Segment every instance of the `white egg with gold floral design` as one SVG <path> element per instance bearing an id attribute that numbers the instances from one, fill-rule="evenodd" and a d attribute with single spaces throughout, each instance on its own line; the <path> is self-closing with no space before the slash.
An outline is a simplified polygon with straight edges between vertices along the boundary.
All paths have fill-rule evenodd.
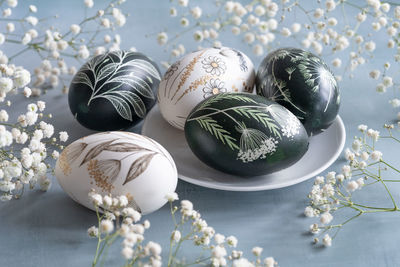
<path id="1" fill-rule="evenodd" d="M 254 66 L 250 59 L 243 53 L 234 49 L 226 47 L 220 48 L 208 48 L 191 53 L 186 55 L 172 65 L 168 69 L 160 83 L 158 93 L 158 102 L 161 113 L 165 120 L 175 127 L 179 129 L 183 130 L 186 118 L 194 107 L 203 100 L 215 94 L 229 92 L 251 92 L 252 94 L 255 80 L 255 75 Z"/>
<path id="2" fill-rule="evenodd" d="M 95 209 L 87 196 L 92 189 L 103 195 L 112 194 L 113 196 L 126 195 L 130 201 L 130 205 L 143 214 L 151 213 L 163 206 L 167 201 L 165 196 L 175 191 L 177 184 L 177 170 L 171 155 L 157 142 L 147 137 L 129 132 L 114 131 L 94 134 L 82 138 L 72 143 L 65 148 L 57 161 L 55 173 L 59 183 L 65 192 L 75 201 L 91 209 Z"/>

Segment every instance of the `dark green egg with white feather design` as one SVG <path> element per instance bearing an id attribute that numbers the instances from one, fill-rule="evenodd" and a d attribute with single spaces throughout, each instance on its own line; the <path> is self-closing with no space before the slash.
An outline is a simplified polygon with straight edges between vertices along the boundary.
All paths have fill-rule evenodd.
<path id="1" fill-rule="evenodd" d="M 253 176 L 262 175 L 281 170 L 295 163 L 304 155 L 308 148 L 308 136 L 300 121 L 289 111 L 284 107 L 261 96 L 241 93 L 222 93 L 207 98 L 196 106 L 187 118 L 185 125 L 185 135 L 189 146 L 195 155 L 206 164 L 220 171 L 241 176 Z"/>
<path id="2" fill-rule="evenodd" d="M 335 119 L 338 113 L 340 104 L 340 94 L 337 82 L 333 74 L 321 58 L 307 51 L 294 48 L 282 48 L 268 54 L 262 62 L 257 72 L 256 81 L 257 94 L 264 96 L 286 107 L 301 120 L 309 135 L 314 135 L 323 131 L 329 127 Z"/>
<path id="3" fill-rule="evenodd" d="M 99 55 L 94 57 L 84 64 L 74 77 L 71 83 L 68 97 L 70 109 L 72 113 L 79 123 L 90 129 L 102 131 L 126 129 L 136 124 L 142 120 L 155 103 L 156 92 L 161 79 L 160 72 L 156 64 L 146 56 L 140 53 L 127 51 L 114 51 Z"/>

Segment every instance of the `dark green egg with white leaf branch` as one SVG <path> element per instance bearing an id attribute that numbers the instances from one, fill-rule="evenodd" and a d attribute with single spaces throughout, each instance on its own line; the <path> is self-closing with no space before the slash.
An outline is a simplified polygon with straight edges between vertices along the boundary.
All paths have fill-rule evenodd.
<path id="1" fill-rule="evenodd" d="M 323 131 L 329 127 L 335 119 L 338 113 L 340 104 L 340 94 L 336 79 L 326 64 L 317 56 L 307 51 L 294 48 L 282 48 L 268 54 L 261 63 L 257 73 L 256 82 L 257 94 L 264 96 L 286 107 L 301 120 L 309 135 L 314 135 Z"/>
<path id="2" fill-rule="evenodd" d="M 266 174 L 283 169 L 295 163 L 304 155 L 308 148 L 308 137 L 306 131 L 299 120 L 286 108 L 261 96 L 241 93 L 220 93 L 204 100 L 195 107 L 187 118 L 185 125 L 185 135 L 189 146 L 195 155 L 206 164 L 220 171 L 241 176 L 254 176 Z"/>
<path id="3" fill-rule="evenodd" d="M 156 91 L 161 80 L 160 71 L 155 63 L 143 54 L 129 51 L 114 51 L 93 57 L 81 67 L 72 80 L 69 91 L 69 104 L 71 112 L 80 124 L 90 129 L 101 131 L 125 129 L 135 125 L 142 120 L 155 103 Z"/>

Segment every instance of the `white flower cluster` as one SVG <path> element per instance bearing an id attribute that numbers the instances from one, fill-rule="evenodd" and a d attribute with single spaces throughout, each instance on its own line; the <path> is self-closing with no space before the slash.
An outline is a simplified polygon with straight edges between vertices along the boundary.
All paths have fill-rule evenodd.
<path id="1" fill-rule="evenodd" d="M 27 98 L 31 95 L 31 91 L 29 87 L 25 87 L 31 82 L 31 77 L 30 72 L 26 70 L 20 66 L 16 66 L 13 64 L 2 63 L 0 66 L 0 102 L 4 102 L 7 95 L 7 93 L 13 92 L 17 92 L 18 89 L 23 88 L 23 92 Z M 0 54 L 2 54 L 1 50 Z"/>
<path id="2" fill-rule="evenodd" d="M 195 264 L 211 264 L 211 266 L 228 266 L 228 261 L 232 261 L 229 265 L 238 267 L 243 266 L 249 267 L 256 266 L 261 266 L 272 267 L 277 266 L 277 262 L 272 257 L 268 257 L 261 261 L 261 254 L 263 249 L 259 247 L 254 247 L 252 252 L 257 259 L 253 262 L 243 257 L 243 252 L 235 249 L 238 243 L 237 237 L 231 236 L 226 237 L 218 233 L 201 217 L 200 213 L 193 209 L 193 204 L 188 200 L 182 200 L 179 207 L 173 205 L 173 201 L 180 199 L 176 193 L 170 193 L 166 197 L 171 207 L 171 212 L 175 226 L 170 237 L 170 251 L 168 261 L 168 266 L 176 266 L 183 262 L 176 258 L 177 253 L 183 242 L 188 241 L 192 242 L 195 246 L 200 247 L 202 256 L 195 261 Z M 161 256 L 162 248 L 159 244 L 152 241 L 143 244 L 145 230 L 150 227 L 150 222 L 146 220 L 142 223 L 138 223 L 141 218 L 141 214 L 129 206 L 131 199 L 125 196 L 113 197 L 110 195 L 103 196 L 91 190 L 89 196 L 96 209 L 99 222 L 99 226 L 93 226 L 88 229 L 89 236 L 98 239 L 98 249 L 104 241 L 104 246 L 111 246 L 117 236 L 123 236 L 122 249 L 122 254 L 127 263 L 127 267 L 137 262 L 140 266 L 151 266 L 158 267 L 162 265 L 162 260 Z M 97 250 L 94 258 L 93 267 L 103 256 L 102 251 Z M 185 224 L 190 224 L 191 230 L 189 234 L 183 234 Z M 180 212 L 180 219 L 176 220 L 176 212 Z M 210 256 L 204 256 L 204 251 L 209 251 Z M 98 214 L 100 209 L 104 211 L 103 215 Z M 229 248 L 233 250 L 228 254 Z"/>
<path id="3" fill-rule="evenodd" d="M 141 219 L 141 214 L 131 207 L 132 198 L 125 196 L 112 197 L 111 195 L 107 195 L 103 196 L 92 191 L 91 190 L 89 197 L 96 208 L 99 220 L 99 225 L 90 227 L 87 234 L 91 237 L 98 238 L 99 242 L 107 242 L 107 246 L 113 244 L 110 240 L 115 239 L 116 236 L 121 236 L 123 239 L 121 252 L 125 260 L 134 262 L 139 257 L 142 259 L 147 258 L 149 266 L 157 267 L 162 265 L 161 258 L 161 252 L 162 250 L 160 245 L 151 241 L 144 245 L 143 245 L 145 229 L 146 230 L 150 228 L 150 222 L 146 220 L 142 223 L 138 223 Z M 96 256 L 94 264 L 100 257 L 99 251 L 96 251 Z M 100 218 L 99 211 L 100 208 L 104 210 L 104 213 Z M 121 216 L 122 218 L 121 223 L 117 224 Z"/>
<path id="4" fill-rule="evenodd" d="M 3 66 L 29 51 L 38 55 L 42 62 L 34 70 L 34 78 L 32 84 L 32 91 L 27 87 L 24 91 L 24 95 L 39 95 L 43 89 L 53 88 L 62 85 L 64 94 L 69 89 L 65 83 L 65 78 L 75 74 L 76 70 L 75 66 L 68 66 L 66 62 L 66 57 L 76 58 L 80 66 L 82 61 L 92 55 L 97 55 L 105 52 L 119 49 L 121 39 L 118 34 L 114 34 L 113 39 L 108 33 L 112 33 L 116 27 L 122 27 L 126 22 L 126 15 L 118 8 L 125 0 L 112 1 L 103 9 L 96 10 L 92 16 L 84 17 L 81 22 L 71 24 L 69 28 L 62 31 L 54 28 L 52 25 L 46 26 L 45 23 L 49 19 L 39 19 L 36 14 L 38 10 L 36 6 L 32 5 L 29 6 L 29 11 L 25 17 L 19 17 L 13 16 L 13 10 L 19 3 L 15 0 L 12 5 L 7 1 L 2 1 L 1 6 L 3 11 L 2 15 L 4 19 L 8 21 L 5 32 L 0 33 L 0 45 L 4 43 L 12 43 L 14 47 L 21 46 L 18 53 L 12 55 L 8 55 L 0 50 L 0 61 L 2 74 L 6 71 L 8 76 L 13 76 L 12 81 L 8 80 L 4 76 L 0 82 L 0 100 L 4 94 L 16 87 L 24 87 L 30 83 L 30 77 L 29 72 L 23 70 L 19 70 L 10 66 Z M 92 8 L 94 4 L 92 0 L 90 1 L 84 0 L 85 7 Z M 96 36 L 102 36 L 99 34 L 103 34 L 103 39 L 101 42 Z M 13 21 L 18 21 L 18 24 L 14 24 Z"/>
<path id="5" fill-rule="evenodd" d="M 200 246 L 204 250 L 210 250 L 211 256 L 211 266 L 228 266 L 228 261 L 232 261 L 232 266 L 261 266 L 261 261 L 260 257 L 262 248 L 256 247 L 253 249 L 253 253 L 257 258 L 255 262 L 252 262 L 243 257 L 243 252 L 235 249 L 237 247 L 238 241 L 235 236 L 230 236 L 226 237 L 220 233 L 216 233 L 213 227 L 209 226 L 206 221 L 201 216 L 199 212 L 193 209 L 193 204 L 188 200 L 182 200 L 180 203 L 180 208 L 172 206 L 172 201 L 178 199 L 177 194 L 167 196 L 167 198 L 171 204 L 171 211 L 174 217 L 177 210 L 180 210 L 181 216 L 180 223 L 175 225 L 175 229 L 171 235 L 171 240 L 173 241 L 173 245 L 179 247 L 182 242 L 189 240 L 193 242 L 195 246 Z M 191 223 L 191 228 L 193 233 L 189 236 L 182 237 L 181 229 L 185 223 Z M 271 267 L 277 265 L 275 261 L 271 256 L 264 259 L 264 266 Z M 199 263 L 203 260 L 199 259 L 195 262 Z M 228 253 L 228 249 L 232 249 L 230 253 Z"/>
<path id="6" fill-rule="evenodd" d="M 54 137 L 54 126 L 42 120 L 45 116 L 43 112 L 45 108 L 45 102 L 40 101 L 36 103 L 29 104 L 25 113 L 18 116 L 18 122 L 13 124 L 8 122 L 8 113 L 4 110 L 0 110 L 0 153 L 3 155 L 0 163 L 0 191 L 2 191 L 0 198 L 3 202 L 14 198 L 19 198 L 24 190 L 25 185 L 33 188 L 37 183 L 43 191 L 47 191 L 51 185 L 51 181 L 47 176 L 47 172 L 51 171 L 51 167 L 46 162 L 50 157 L 54 159 L 58 158 L 59 154 L 58 150 L 49 151 L 51 146 L 62 149 L 64 147 L 57 143 L 67 141 L 69 135 L 65 132 L 59 132 L 59 138 Z"/>
<path id="7" fill-rule="evenodd" d="M 270 154 L 275 153 L 278 142 L 275 138 L 271 137 L 267 137 L 269 138 L 265 138 L 254 148 L 243 149 L 241 148 L 238 153 L 237 158 L 238 159 L 245 163 L 254 161 L 258 159 L 265 159 L 268 154 Z"/>
<path id="8" fill-rule="evenodd" d="M 393 70 L 389 73 L 390 64 L 400 62 L 400 48 L 398 38 L 400 27 L 400 6 L 394 2 L 390 3 L 377 0 L 367 0 L 357 3 L 330 0 L 322 1 L 311 1 L 306 4 L 300 1 L 285 1 L 263 0 L 250 2 L 246 5 L 236 1 L 216 2 L 216 6 L 209 13 L 203 12 L 201 6 L 190 5 L 189 0 L 183 1 L 172 1 L 169 15 L 178 19 L 182 28 L 173 33 L 163 31 L 156 36 L 159 44 L 165 46 L 164 50 L 171 53 L 168 62 L 162 62 L 163 67 L 168 68 L 175 58 L 181 56 L 186 49 L 181 40 L 188 32 L 193 34 L 193 39 L 199 43 L 199 47 L 212 45 L 216 47 L 221 47 L 220 33 L 228 29 L 233 35 L 247 43 L 256 56 L 264 56 L 268 50 L 284 45 L 293 45 L 293 40 L 297 40 L 300 46 L 319 55 L 326 55 L 334 58 L 331 62 L 332 67 L 345 69 L 344 73 L 348 73 L 351 79 L 354 75 L 354 71 L 359 67 L 373 60 L 375 50 L 387 48 L 386 52 L 390 55 L 381 70 L 370 70 L 370 77 L 377 80 L 383 77 L 376 87 L 377 92 L 383 93 L 390 88 L 395 88 L 396 82 L 392 77 L 398 74 Z M 391 100 L 389 104 L 396 108 L 400 107 L 400 96 Z M 297 21 L 291 20 L 295 13 Z M 341 80 L 342 76 L 336 76 L 337 81 Z M 174 35 L 172 39 L 167 35 Z"/>
<path id="9" fill-rule="evenodd" d="M 282 128 L 282 135 L 285 136 L 290 139 L 299 134 L 300 130 L 300 123 L 298 119 L 291 113 L 290 112 L 288 118 L 286 122 L 287 122 Z"/>
<path id="10" fill-rule="evenodd" d="M 318 217 L 320 222 L 310 225 L 310 232 L 314 234 L 325 234 L 322 240 L 323 245 L 327 246 L 331 246 L 332 242 L 332 238 L 327 232 L 334 229 L 338 230 L 346 224 L 362 214 L 386 211 L 387 212 L 398 210 L 397 205 L 392 197 L 389 189 L 386 183 L 399 180 L 385 180 L 383 177 L 383 171 L 390 169 L 398 173 L 398 170 L 383 160 L 383 153 L 375 148 L 376 142 L 381 138 L 389 138 L 396 142 L 400 142 L 392 134 L 393 125 L 384 125 L 390 135 L 386 136 L 381 136 L 379 131 L 373 130 L 362 124 L 357 127 L 362 136 L 355 138 L 350 149 L 345 150 L 344 155 L 348 163 L 342 167 L 341 173 L 329 172 L 325 177 L 321 176 L 316 177 L 313 187 L 308 196 L 310 200 L 310 205 L 306 207 L 304 213 L 306 217 Z M 354 192 L 359 190 L 366 186 L 379 184 L 383 186 L 393 202 L 394 207 L 372 207 L 367 204 L 360 204 L 355 202 L 352 198 Z M 334 218 L 333 214 L 338 210 L 342 210 L 344 207 L 357 213 L 353 216 L 339 224 L 330 224 Z M 316 243 L 320 240 L 314 238 Z"/>
<path id="11" fill-rule="evenodd" d="M 324 8 L 319 8 L 308 10 L 299 2 L 264 0 L 251 2 L 247 6 L 235 1 L 225 1 L 223 12 L 218 17 L 213 13 L 204 15 L 199 5 L 193 8 L 178 1 L 178 5 L 171 8 L 169 12 L 171 17 L 177 17 L 181 13 L 180 23 L 184 28 L 191 24 L 195 25 L 193 31 L 194 40 L 201 42 L 213 42 L 215 46 L 221 46 L 221 42 L 218 40 L 219 34 L 224 28 L 229 27 L 233 35 L 241 36 L 245 42 L 251 46 L 255 55 L 264 55 L 264 48 L 269 49 L 279 36 L 285 38 L 290 38 L 295 35 L 300 37 L 302 46 L 307 49 L 313 49 L 315 53 L 321 54 L 325 46 L 329 47 L 330 51 L 337 52 L 347 49 L 353 41 L 358 48 L 359 52 L 371 52 L 376 49 L 376 44 L 368 37 L 364 37 L 355 30 L 360 28 L 360 24 L 367 19 L 367 15 L 371 16 L 374 21 L 372 25 L 387 26 L 387 34 L 391 39 L 397 32 L 398 24 L 389 25 L 388 10 L 386 4 L 372 10 L 370 6 L 364 7 L 358 7 L 361 11 L 351 23 L 358 26 L 348 25 L 343 25 L 343 29 L 337 29 L 339 19 L 335 17 L 337 5 L 341 5 L 345 8 L 346 2 L 336 2 L 332 0 L 326 1 Z M 350 57 L 352 61 L 350 65 L 353 69 L 357 66 L 364 63 L 365 59 L 356 52 L 351 52 Z M 298 19 L 309 23 L 286 23 L 286 18 L 295 12 L 297 17 L 302 14 Z M 161 32 L 157 38 L 159 44 L 163 45 L 167 44 L 168 36 L 166 32 Z M 176 43 L 170 43 L 174 47 Z"/>

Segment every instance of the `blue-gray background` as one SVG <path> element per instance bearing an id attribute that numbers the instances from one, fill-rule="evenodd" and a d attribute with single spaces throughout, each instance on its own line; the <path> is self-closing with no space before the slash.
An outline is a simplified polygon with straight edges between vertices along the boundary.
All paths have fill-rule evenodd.
<path id="1" fill-rule="evenodd" d="M 349 224 L 340 232 L 330 249 L 322 249 L 311 244 L 312 237 L 307 232 L 308 226 L 315 221 L 305 218 L 302 213 L 307 203 L 306 197 L 314 181 L 310 180 L 300 184 L 282 189 L 260 192 L 227 192 L 203 188 L 180 181 L 177 189 L 180 199 L 190 199 L 211 226 L 215 227 L 216 231 L 226 235 L 235 235 L 239 240 L 238 249 L 244 250 L 249 256 L 253 245 L 264 247 L 264 256 L 274 256 L 281 266 L 400 266 L 400 254 L 398 250 L 400 243 L 399 219 L 398 214 L 381 214 L 367 215 Z M 63 192 L 55 181 L 50 191 L 46 193 L 37 191 L 29 192 L 20 200 L 0 204 L 0 266 L 90 266 L 95 250 L 96 242 L 87 237 L 86 229 L 97 222 L 95 214 L 74 202 Z M 392 93 L 378 95 L 374 89 L 374 84 L 366 77 L 369 70 L 381 67 L 389 55 L 382 42 L 376 51 L 374 60 L 356 71 L 354 79 L 345 78 L 341 84 L 342 100 L 341 115 L 346 126 L 348 136 L 345 144 L 350 145 L 358 124 L 364 123 L 379 130 L 384 122 L 393 121 L 396 111 L 387 105 Z M 122 37 L 122 48 L 135 47 L 159 62 L 167 57 L 161 48 L 155 43 L 155 36 L 145 39 L 144 34 L 154 34 L 163 29 L 170 30 L 177 26 L 176 20 L 168 18 L 169 1 L 150 0 L 152 1 L 128 1 L 123 6 L 123 11 L 131 14 L 125 27 L 119 31 Z M 20 6 L 15 12 L 25 15 L 27 4 L 36 4 L 42 17 L 59 14 L 61 18 L 53 23 L 64 29 L 69 25 L 80 21 L 84 13 L 81 1 L 43 1 L 20 1 Z M 56 91 L 52 91 L 44 97 L 48 104 L 48 110 L 54 114 L 54 123 L 57 129 L 67 129 L 70 135 L 71 141 L 90 132 L 75 122 L 67 106 L 67 98 Z M 172 225 L 169 215 L 169 210 L 167 205 L 158 211 L 145 217 L 151 221 L 152 227 L 146 234 L 147 240 L 152 240 L 162 243 L 166 254 Z M 380 189 L 360 191 L 357 200 L 389 206 L 390 202 Z M 252 56 L 249 48 L 237 38 L 226 35 L 223 43 L 246 51 L 252 58 L 257 67 L 261 59 Z M 380 141 L 382 150 L 391 163 L 399 165 L 398 149 L 387 142 Z M 120 247 L 118 242 L 110 253 L 106 266 L 120 266 L 122 262 L 120 255 Z M 23 110 L 27 102 L 20 95 L 13 99 L 12 116 Z M 38 65 L 38 57 L 20 57 L 18 63 L 28 66 Z M 196 251 L 188 246 L 180 256 L 191 259 L 196 255 Z M 339 171 L 345 160 L 341 157 L 328 169 Z M 196 47 L 189 34 L 183 39 L 189 50 Z M 394 197 L 399 199 L 400 188 L 394 184 Z M 198 3 L 211 9 L 213 5 L 198 1 Z M 95 5 L 104 5 L 105 1 L 95 1 Z M 1 31 L 5 29 L 5 22 L 0 22 Z M 300 1 L 310 6 L 312 1 Z M 350 10 L 350 16 L 354 16 L 356 10 Z M 398 67 L 393 65 L 394 70 L 398 72 Z M 353 1 L 361 4 L 365 1 Z"/>

